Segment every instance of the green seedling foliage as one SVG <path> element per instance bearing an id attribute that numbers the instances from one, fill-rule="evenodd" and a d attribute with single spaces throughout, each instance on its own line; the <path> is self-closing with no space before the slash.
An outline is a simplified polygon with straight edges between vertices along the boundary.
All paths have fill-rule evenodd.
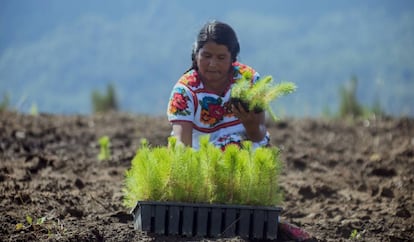
<path id="1" fill-rule="evenodd" d="M 246 103 L 248 103 L 249 112 L 258 108 L 267 111 L 274 120 L 278 119 L 271 107 L 271 102 L 280 97 L 291 93 L 295 91 L 297 87 L 294 83 L 290 82 L 281 82 L 275 85 L 272 76 L 266 76 L 260 79 L 253 84 L 251 83 L 251 79 L 250 75 L 244 75 L 236 81 L 232 88 L 231 95 L 232 98 L 242 100 Z"/>
<path id="2" fill-rule="evenodd" d="M 148 180 L 150 191 L 150 195 L 156 200 L 161 200 L 164 196 L 166 181 L 169 173 L 168 169 L 169 161 L 168 159 L 169 155 L 166 149 L 158 148 L 154 148 L 153 151 L 149 154 L 149 158 L 148 162 L 151 163 L 147 166 L 151 169 L 148 170 Z"/>
<path id="3" fill-rule="evenodd" d="M 37 229 L 35 228 L 44 224 L 46 220 L 46 217 L 41 217 L 34 220 L 30 215 L 26 215 L 26 221 L 28 225 L 34 229 Z M 19 223 L 17 224 L 16 225 L 16 230 L 20 230 L 24 229 L 24 227 L 23 223 Z"/>
<path id="4" fill-rule="evenodd" d="M 240 78 L 242 79 L 237 80 L 235 85 L 233 85 L 231 92 L 231 96 L 237 98 L 241 98 L 239 99 L 245 100 L 248 98 L 247 89 L 248 91 L 251 87 L 251 84 L 249 80 L 244 77 Z"/>
<path id="5" fill-rule="evenodd" d="M 238 174 L 239 169 L 238 164 L 238 157 L 239 147 L 236 145 L 228 145 L 224 153 L 222 162 L 218 164 L 222 167 L 218 167 L 219 175 L 219 179 L 218 184 L 222 184 L 217 189 L 217 194 L 223 197 L 217 197 L 218 200 L 226 200 L 230 202 L 228 203 L 233 203 L 237 199 L 238 195 L 238 182 L 236 178 Z M 225 192 L 228 191 L 228 193 Z"/>
<path id="6" fill-rule="evenodd" d="M 30 215 L 26 215 L 26 222 L 30 225 L 34 224 L 33 223 L 33 219 Z"/>
<path id="7" fill-rule="evenodd" d="M 229 145 L 224 151 L 210 143 L 208 135 L 200 138 L 200 149 L 196 150 L 177 142 L 175 137 L 170 137 L 166 147 L 149 147 L 146 141 L 142 143 L 131 163 L 131 168 L 125 172 L 124 204 L 129 207 L 134 207 L 137 201 L 168 201 L 198 203 L 211 203 L 257 205 L 277 205 L 281 200 L 277 179 L 280 172 L 280 161 L 278 157 L 279 151 L 275 148 L 262 148 L 252 149 L 252 142 L 244 142 L 242 149 L 235 145 Z"/>
<path id="8" fill-rule="evenodd" d="M 279 174 L 279 170 L 280 166 L 273 160 L 277 157 L 276 151 L 269 149 L 262 148 L 258 148 L 254 154 L 253 170 L 254 170 L 253 191 L 254 198 L 261 199 L 259 200 L 252 201 L 252 203 L 258 203 L 263 201 L 268 204 L 274 203 L 273 199 L 279 199 L 274 196 L 274 191 L 278 189 L 277 186 L 278 184 L 276 180 L 275 174 Z"/>
<path id="9" fill-rule="evenodd" d="M 204 170 L 202 170 L 204 180 L 206 189 L 204 196 L 204 201 L 211 203 L 217 200 L 216 196 L 217 188 L 216 184 L 218 184 L 219 178 L 217 171 L 219 163 L 222 158 L 222 151 L 213 145 L 209 140 L 209 136 L 201 136 L 200 139 L 200 145 L 202 152 L 198 152 L 202 163 L 204 167 Z"/>
<path id="10" fill-rule="evenodd" d="M 261 79 L 258 80 L 251 88 L 247 90 L 247 95 L 245 95 L 249 98 L 250 104 L 250 108 L 252 108 L 256 105 L 262 108 L 265 108 L 267 102 L 270 102 L 267 98 L 267 93 L 272 90 L 268 88 L 272 86 L 273 80 L 271 76 L 266 76 Z"/>
<path id="11" fill-rule="evenodd" d="M 201 153 L 198 152 L 194 150 L 195 155 L 191 166 L 190 173 L 195 175 L 195 177 L 193 178 L 190 177 L 189 183 L 193 179 L 193 188 L 192 190 L 194 194 L 194 201 L 199 203 L 200 202 L 204 202 L 209 200 L 208 197 L 208 191 L 209 187 L 207 179 L 208 164 L 205 159 L 204 161 L 200 155 Z"/>
<path id="12" fill-rule="evenodd" d="M 350 240 L 359 240 L 361 238 L 361 234 L 359 233 L 357 229 L 353 229 L 349 237 Z"/>
<path id="13" fill-rule="evenodd" d="M 98 155 L 98 160 L 102 161 L 103 160 L 109 160 L 111 156 L 110 151 L 110 140 L 108 136 L 103 136 L 98 140 L 100 147 L 100 152 Z"/>
<path id="14" fill-rule="evenodd" d="M 53 221 L 51 217 L 46 216 L 35 218 L 27 214 L 25 218 L 25 222 L 16 223 L 15 228 L 16 232 L 24 233 L 25 232 L 30 232 L 33 237 L 35 241 L 47 241 L 51 239 L 54 240 L 61 238 L 61 234 L 66 232 L 66 228 L 63 227 L 58 218 L 57 222 Z M 47 230 L 47 234 L 45 233 Z"/>
<path id="15" fill-rule="evenodd" d="M 191 180 L 191 176 L 196 174 L 189 174 L 190 170 L 190 165 L 193 161 L 193 155 L 194 151 L 183 146 L 179 144 L 174 151 L 177 151 L 173 154 L 175 158 L 172 160 L 171 167 L 170 179 L 168 183 L 170 187 L 170 192 L 171 200 L 176 201 L 191 202 L 189 198 L 189 193 L 193 190 L 190 183 L 188 185 L 190 178 Z"/>
<path id="16" fill-rule="evenodd" d="M 251 196 L 250 192 L 251 186 L 250 179 L 251 181 L 251 173 L 249 169 L 250 162 L 248 152 L 250 151 L 244 150 L 243 149 L 239 151 L 238 156 L 237 166 L 238 173 L 236 178 L 238 183 L 237 194 L 238 196 L 234 199 L 236 204 L 238 204 L 249 203 L 250 197 Z"/>
<path id="17" fill-rule="evenodd" d="M 126 200 L 132 202 L 132 203 L 137 200 L 155 200 L 160 199 L 159 194 L 157 194 L 158 184 L 151 184 L 151 182 L 158 182 L 151 179 L 154 177 L 152 173 L 155 168 L 158 164 L 154 164 L 153 152 L 148 145 L 147 141 L 142 139 L 140 149 L 138 150 L 136 155 L 133 159 L 131 169 L 127 171 L 126 176 L 130 178 L 125 181 L 127 181 L 126 188 L 132 191 L 126 194 Z"/>

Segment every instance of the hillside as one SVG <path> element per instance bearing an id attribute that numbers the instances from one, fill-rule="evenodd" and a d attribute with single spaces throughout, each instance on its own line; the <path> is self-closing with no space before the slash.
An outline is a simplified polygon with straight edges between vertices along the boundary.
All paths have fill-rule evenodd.
<path id="1" fill-rule="evenodd" d="M 170 129 L 164 117 L 153 117 L 118 113 L 91 116 L 77 115 L 56 115 L 44 114 L 33 116 L 10 112 L 1 112 L 0 120 L 0 241 L 7 241 L 155 241 L 245 241 L 241 238 L 213 239 L 166 237 L 134 231 L 129 209 L 122 205 L 122 192 L 124 173 L 129 167 L 141 138 L 147 138 L 152 146 L 165 145 Z M 406 118 L 388 118 L 350 122 L 314 119 L 288 119 L 268 124 L 272 144 L 280 148 L 285 166 L 280 180 L 285 196 L 282 219 L 302 227 L 312 233 L 321 241 L 349 241 L 354 230 L 360 241 L 410 241 L 414 236 L 414 120 Z M 112 159 L 100 162 L 96 158 L 99 151 L 97 139 L 103 135 L 108 135 L 112 143 Z M 26 220 L 27 215 L 34 219 L 45 218 L 42 223 L 31 227 Z M 18 223 L 23 223 L 23 228 L 15 230 Z"/>
<path id="2" fill-rule="evenodd" d="M 268 0 L 258 3 L 246 0 L 225 2 L 216 0 L 206 2 L 182 1 L 138 1 L 126 0 L 118 2 L 105 0 L 73 1 L 59 1 L 5 0 L 0 2 L 0 86 L 0 99 L 8 94 L 11 106 L 22 112 L 29 112 L 31 106 L 37 106 L 40 111 L 58 114 L 91 114 L 91 93 L 95 90 L 103 91 L 110 82 L 115 85 L 122 111 L 140 114 L 156 115 L 165 114 L 168 96 L 173 84 L 190 64 L 190 50 L 199 29 L 206 20 L 217 19 L 230 23 L 238 33 L 241 45 L 239 60 L 253 66 L 263 75 L 273 75 L 276 80 L 287 80 L 297 83 L 298 89 L 296 94 L 282 99 L 274 106 L 286 117 L 297 117 L 320 116 L 326 110 L 337 111 L 339 90 L 353 76 L 358 77 L 358 97 L 364 105 L 370 106 L 377 101 L 387 113 L 395 116 L 414 115 L 414 45 L 414 3 L 408 0 L 348 1 L 276 1 Z"/>

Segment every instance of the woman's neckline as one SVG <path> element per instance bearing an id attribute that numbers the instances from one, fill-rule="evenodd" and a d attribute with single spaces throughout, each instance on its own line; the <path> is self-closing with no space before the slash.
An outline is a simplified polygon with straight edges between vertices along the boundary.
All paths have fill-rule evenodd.
<path id="1" fill-rule="evenodd" d="M 229 73 L 229 75 L 222 87 L 218 88 L 212 88 L 207 86 L 201 77 L 200 75 L 199 77 L 201 82 L 203 86 L 203 88 L 206 92 L 214 94 L 219 96 L 224 97 L 225 95 L 229 89 L 232 82 L 232 77 Z"/>

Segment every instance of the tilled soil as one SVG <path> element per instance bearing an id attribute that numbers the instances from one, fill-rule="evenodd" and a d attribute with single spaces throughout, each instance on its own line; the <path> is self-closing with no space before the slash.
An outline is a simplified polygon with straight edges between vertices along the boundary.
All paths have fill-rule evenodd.
<path id="1" fill-rule="evenodd" d="M 134 230 L 130 209 L 122 206 L 124 175 L 140 143 L 141 138 L 146 138 L 152 146 L 165 145 L 171 129 L 165 117 L 154 117 L 117 113 L 103 115 L 79 116 L 75 115 L 67 116 L 44 114 L 34 116 L 9 112 L 2 112 L 0 119 L 0 241 L 247 241 L 241 238 L 187 238 L 176 236 L 162 236 Z M 289 119 L 268 123 L 273 145 L 279 146 L 285 166 L 280 180 L 285 196 L 281 219 L 299 226 L 311 233 L 320 241 L 414 241 L 414 118 L 384 118 L 356 121 L 309 119 Z M 107 134 L 111 141 L 111 160 L 98 161 L 99 146 L 98 139 Z M 32 224 L 27 221 L 29 217 L 33 219 Z"/>

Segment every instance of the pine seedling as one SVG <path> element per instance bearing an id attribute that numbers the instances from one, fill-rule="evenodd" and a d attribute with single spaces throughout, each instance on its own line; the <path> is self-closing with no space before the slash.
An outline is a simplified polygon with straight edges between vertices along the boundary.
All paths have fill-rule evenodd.
<path id="1" fill-rule="evenodd" d="M 237 145 L 228 145 L 225 150 L 224 153 L 220 171 L 223 171 L 219 174 L 222 186 L 219 186 L 221 189 L 217 192 L 223 196 L 218 199 L 223 200 L 232 203 L 239 197 L 238 183 L 237 177 L 239 172 L 238 160 L 239 160 L 238 154 L 240 149 Z"/>
<path id="2" fill-rule="evenodd" d="M 275 149 L 277 148 L 271 149 L 260 147 L 255 150 L 253 155 L 252 190 L 253 197 L 251 203 L 256 204 L 274 204 L 279 202 L 280 196 L 278 185 L 277 177 L 280 172 L 280 162 L 277 162 L 279 152 Z"/>
<path id="3" fill-rule="evenodd" d="M 166 195 L 165 194 L 167 184 L 170 171 L 170 166 L 171 162 L 170 157 L 168 150 L 164 147 L 155 147 L 150 154 L 148 161 L 149 173 L 148 181 L 150 189 L 150 193 L 154 200 L 163 200 Z"/>
<path id="4" fill-rule="evenodd" d="M 109 160 L 111 156 L 110 151 L 110 140 L 108 136 L 103 136 L 98 140 L 100 147 L 100 152 L 98 155 L 98 160 L 101 161 L 105 160 Z"/>
<path id="5" fill-rule="evenodd" d="M 206 202 L 206 196 L 205 192 L 207 189 L 206 178 L 205 180 L 206 172 L 206 167 L 205 160 L 201 160 L 200 153 L 193 149 L 188 149 L 191 150 L 192 156 L 189 160 L 187 170 L 186 183 L 188 199 L 191 202 Z"/>
<path id="6" fill-rule="evenodd" d="M 180 149 L 175 150 L 174 159 L 172 159 L 171 168 L 169 179 L 168 183 L 170 196 L 172 201 L 192 202 L 190 196 L 193 189 L 190 183 L 190 179 L 195 178 L 196 174 L 190 174 L 191 170 L 189 169 L 189 165 L 192 161 L 194 151 L 187 147 L 181 146 L 183 147 L 177 147 Z"/>
<path id="7" fill-rule="evenodd" d="M 183 181 L 185 175 L 182 173 L 186 172 L 185 170 L 185 163 L 191 155 L 184 145 L 180 144 L 176 145 L 171 154 L 172 158 L 171 163 L 170 172 L 167 184 L 168 196 L 172 201 L 185 201 L 186 196 L 187 192 Z"/>
<path id="8" fill-rule="evenodd" d="M 146 200 L 152 200 L 149 185 L 148 177 L 150 176 L 149 172 L 151 172 L 147 166 L 149 164 L 145 161 L 149 159 L 150 150 L 147 141 L 144 139 L 142 139 L 140 148 L 137 151 L 134 157 L 131 162 L 131 168 L 125 172 L 125 178 L 126 176 L 124 187 L 123 189 L 124 193 L 124 204 L 129 207 L 133 207 L 137 201 Z"/>
<path id="9" fill-rule="evenodd" d="M 211 203 L 217 200 L 217 185 L 219 180 L 219 173 L 215 171 L 219 170 L 219 164 L 222 159 L 223 152 L 211 143 L 209 139 L 209 135 L 205 135 L 200 137 L 200 152 L 198 152 L 200 156 L 201 162 L 205 165 L 205 170 L 202 171 L 204 175 L 206 189 L 205 191 L 206 201 Z"/>
<path id="10" fill-rule="evenodd" d="M 239 179 L 240 189 L 239 187 L 240 192 L 239 203 L 244 203 L 249 204 L 251 200 L 252 193 L 251 192 L 252 184 L 253 168 L 252 170 L 253 165 L 253 161 L 252 158 L 254 150 L 253 151 L 253 146 L 251 141 L 244 141 L 242 145 L 244 147 L 240 151 L 239 159 L 238 163 L 240 172 Z"/>

